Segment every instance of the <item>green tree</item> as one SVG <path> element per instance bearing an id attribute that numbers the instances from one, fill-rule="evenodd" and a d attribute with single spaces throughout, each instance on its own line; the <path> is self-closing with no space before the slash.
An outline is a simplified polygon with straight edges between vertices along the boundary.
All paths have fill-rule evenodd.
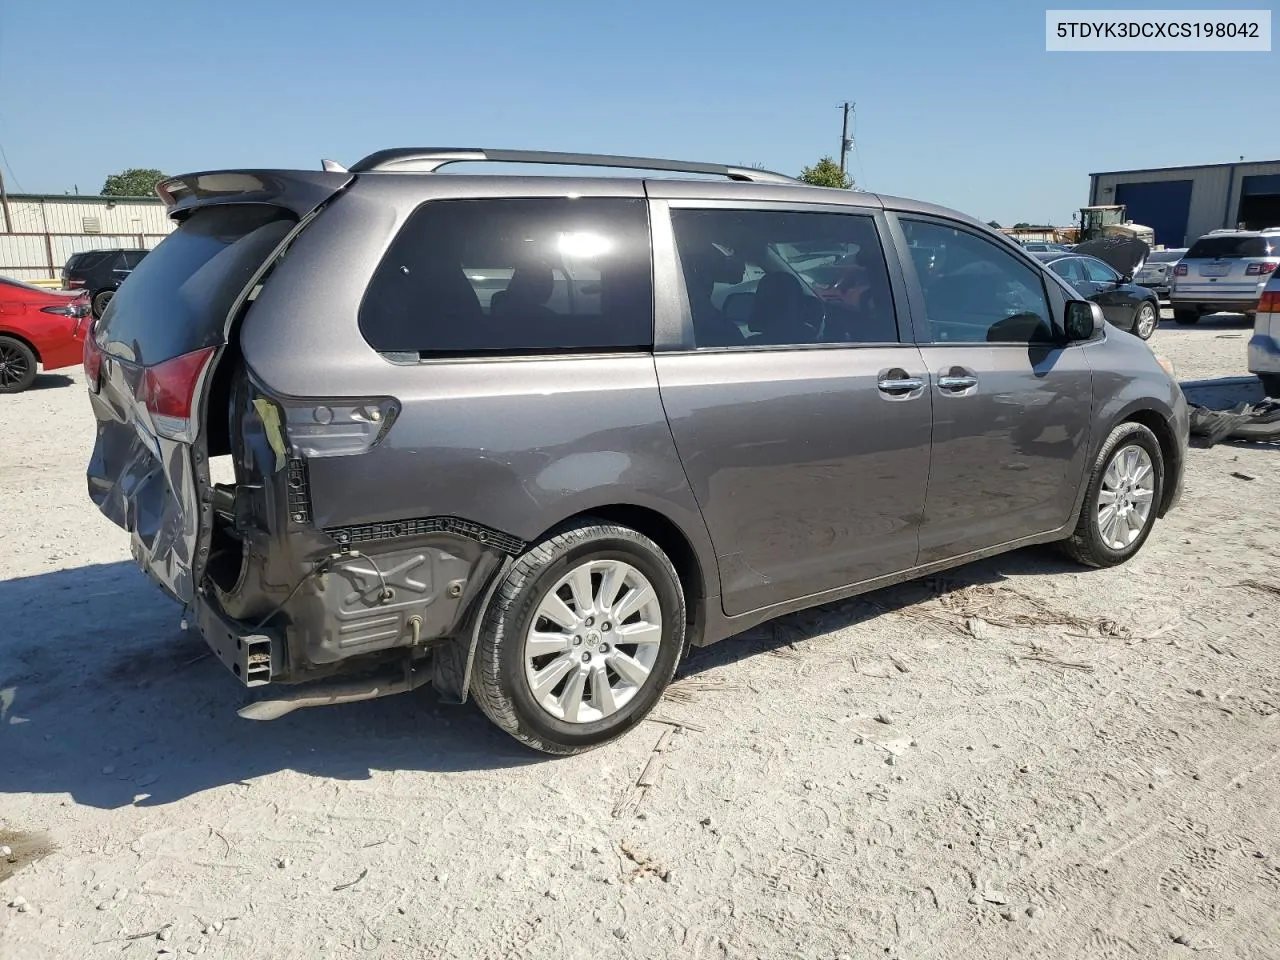
<path id="1" fill-rule="evenodd" d="M 997 230 L 1002 229 L 1001 225 L 997 221 L 993 220 L 987 222 L 987 225 L 992 228 Z"/>
<path id="2" fill-rule="evenodd" d="M 156 184 L 167 178 L 165 173 L 155 168 L 131 168 L 107 177 L 100 193 L 105 196 L 139 197 L 153 195 Z"/>
<path id="3" fill-rule="evenodd" d="M 853 187 L 853 181 L 830 156 L 824 156 L 812 167 L 804 167 L 800 175 L 801 180 L 812 185 L 842 189 L 849 189 Z"/>

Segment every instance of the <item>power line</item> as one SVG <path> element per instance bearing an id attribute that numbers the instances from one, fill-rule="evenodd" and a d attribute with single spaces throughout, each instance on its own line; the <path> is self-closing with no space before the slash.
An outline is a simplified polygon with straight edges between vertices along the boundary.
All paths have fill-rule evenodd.
<path id="1" fill-rule="evenodd" d="M 0 159 L 2 159 L 7 170 L 10 179 L 19 192 L 25 192 L 13 169 L 12 165 L 9 160 L 4 150 L 3 143 L 0 141 Z M 0 123 L 5 119 L 0 115 Z"/>

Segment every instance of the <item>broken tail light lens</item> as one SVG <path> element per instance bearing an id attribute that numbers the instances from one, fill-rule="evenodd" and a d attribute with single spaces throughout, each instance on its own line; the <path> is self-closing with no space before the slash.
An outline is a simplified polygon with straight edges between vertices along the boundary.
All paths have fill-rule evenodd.
<path id="1" fill-rule="evenodd" d="M 1275 271 L 1277 265 L 1273 263 L 1260 262 L 1247 265 L 1245 272 L 1246 276 L 1265 276 L 1270 274 Z"/>
<path id="2" fill-rule="evenodd" d="M 368 451 L 383 439 L 401 412 L 399 401 L 389 396 L 357 399 L 301 401 L 292 399 L 280 405 L 284 414 L 285 428 L 290 447 L 303 457 L 310 458 L 357 455 Z"/>
<path id="3" fill-rule="evenodd" d="M 1175 276 L 1186 276 L 1188 273 L 1188 267 L 1185 263 L 1180 263 L 1175 266 L 1174 273 Z"/>
<path id="4" fill-rule="evenodd" d="M 141 385 L 140 398 L 150 414 L 156 433 L 172 440 L 193 442 L 196 431 L 192 419 L 192 409 L 196 393 L 216 348 L 206 347 L 146 368 Z"/>
<path id="5" fill-rule="evenodd" d="M 93 331 L 93 324 L 91 323 L 85 337 L 82 356 L 87 385 L 90 392 L 95 393 L 99 390 L 102 361 L 102 353 L 94 338 Z"/>

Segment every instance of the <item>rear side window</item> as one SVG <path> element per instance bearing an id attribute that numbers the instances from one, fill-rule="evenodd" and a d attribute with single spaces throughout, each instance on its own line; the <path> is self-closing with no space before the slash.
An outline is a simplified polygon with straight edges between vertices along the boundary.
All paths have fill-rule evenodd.
<path id="1" fill-rule="evenodd" d="M 1196 241 L 1186 254 L 1186 258 L 1225 259 L 1264 257 L 1280 254 L 1280 236 L 1271 241 L 1271 253 L 1268 252 L 1268 238 L 1257 236 L 1227 236 L 1207 236 Z"/>
<path id="2" fill-rule="evenodd" d="M 266 205 L 226 205 L 198 209 L 141 261 L 115 295 L 99 323 L 107 351 L 124 359 L 150 365 L 223 341 L 226 320 L 234 302 L 256 272 L 297 222 L 285 211 Z"/>
<path id="3" fill-rule="evenodd" d="M 366 342 L 381 352 L 416 353 L 423 357 L 536 354 L 647 349 L 652 347 L 652 269 L 646 204 L 639 198 L 530 198 L 526 199 L 443 200 L 427 202 L 410 216 L 373 276 L 360 310 L 359 325 Z"/>

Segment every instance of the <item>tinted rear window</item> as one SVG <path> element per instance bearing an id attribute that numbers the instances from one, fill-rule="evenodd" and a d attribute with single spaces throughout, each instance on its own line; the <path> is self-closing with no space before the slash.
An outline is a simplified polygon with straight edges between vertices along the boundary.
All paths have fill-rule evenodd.
<path id="1" fill-rule="evenodd" d="M 1186 251 L 1182 250 L 1164 251 L 1154 251 L 1149 254 L 1147 258 L 1147 262 L 1154 263 L 1164 263 L 1176 261 L 1181 259 L 1186 255 Z"/>
<path id="2" fill-rule="evenodd" d="M 222 341 L 226 318 L 237 296 L 296 222 L 289 213 L 267 205 L 244 206 L 229 205 L 199 209 L 143 259 L 115 295 L 99 324 L 108 351 L 125 359 L 150 365 Z"/>
<path id="3" fill-rule="evenodd" d="M 528 199 L 444 200 L 427 202 L 410 216 L 376 271 L 360 309 L 359 326 L 367 342 L 378 351 L 436 356 L 549 353 L 640 349 L 652 346 L 652 279 L 647 213 L 643 199 L 605 198 L 532 198 Z"/>
<path id="4" fill-rule="evenodd" d="M 1256 236 L 1226 236 L 1205 237 L 1197 240 L 1186 254 L 1186 258 L 1245 258 L 1264 257 L 1275 254 L 1280 247 L 1280 237 L 1271 238 L 1270 248 L 1272 253 L 1268 252 L 1268 238 Z"/>

